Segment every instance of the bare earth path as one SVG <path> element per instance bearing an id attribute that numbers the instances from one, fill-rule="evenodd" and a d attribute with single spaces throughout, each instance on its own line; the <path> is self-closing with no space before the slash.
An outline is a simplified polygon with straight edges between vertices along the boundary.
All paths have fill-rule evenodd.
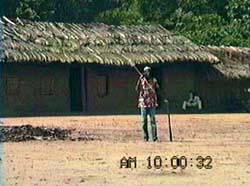
<path id="1" fill-rule="evenodd" d="M 157 119 L 160 125 L 160 130 L 161 142 L 154 143 L 150 142 L 146 143 L 142 141 L 141 137 L 140 118 L 137 116 L 99 116 L 45 117 L 23 118 L 7 118 L 3 119 L 4 125 L 17 125 L 30 124 L 34 126 L 63 127 L 61 128 L 75 128 L 77 132 L 84 133 L 88 133 L 96 137 L 99 140 L 74 142 L 68 141 L 36 141 L 16 143 L 4 143 L 4 157 L 3 161 L 4 167 L 4 186 L 78 186 L 131 186 L 218 186 L 246 186 L 250 185 L 250 114 L 221 114 L 213 115 L 173 115 L 172 120 L 174 139 L 173 143 L 168 142 L 167 115 L 159 115 Z M 186 156 L 188 161 L 188 165 L 186 169 L 182 170 L 179 168 L 175 170 L 170 166 L 170 158 L 174 156 Z M 120 169 L 120 159 L 125 156 L 137 157 L 137 169 Z M 160 169 L 147 169 L 147 159 L 148 155 L 153 158 L 158 155 L 162 157 L 163 163 L 169 167 L 164 166 Z M 210 155 L 213 160 L 211 163 L 213 169 L 198 169 L 195 164 L 199 163 L 195 160 L 198 155 L 205 157 Z"/>

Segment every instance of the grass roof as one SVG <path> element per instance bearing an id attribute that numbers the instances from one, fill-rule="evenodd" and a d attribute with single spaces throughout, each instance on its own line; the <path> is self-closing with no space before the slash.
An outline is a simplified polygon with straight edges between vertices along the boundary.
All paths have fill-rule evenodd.
<path id="1" fill-rule="evenodd" d="M 218 58 L 209 52 L 205 51 L 185 37 L 172 33 L 161 26 L 117 26 L 101 24 L 82 24 L 64 23 L 38 22 L 16 19 L 10 20 L 4 16 L 2 20 L 3 30 L 4 60 L 8 62 L 55 62 L 70 63 L 74 62 L 83 63 L 111 64 L 112 65 L 128 65 L 132 62 L 136 64 L 147 64 L 173 62 L 177 61 L 180 62 L 192 61 L 213 63 L 218 61 Z"/>
<path id="2" fill-rule="evenodd" d="M 225 76 L 229 78 L 250 78 L 250 48 L 229 47 L 199 46 L 184 37 L 171 32 L 160 26 L 147 25 L 143 26 L 119 26 L 107 25 L 99 23 L 85 24 L 63 23 L 41 22 L 36 22 L 17 18 L 11 20 L 5 17 L 0 20 L 0 32 L 2 32 L 0 40 L 0 58 L 5 62 L 32 63 L 49 63 L 53 62 L 70 63 L 76 62 L 79 63 L 90 63 L 112 65 L 117 65 L 146 64 L 185 62 L 202 62 L 211 64 Z"/>
<path id="3" fill-rule="evenodd" d="M 221 72 L 227 77 L 230 78 L 234 79 L 245 78 L 250 78 L 250 48 L 236 47 L 223 47 L 209 46 L 205 49 L 209 52 L 215 55 L 219 58 L 220 62 L 221 63 L 214 64 L 213 66 Z"/>

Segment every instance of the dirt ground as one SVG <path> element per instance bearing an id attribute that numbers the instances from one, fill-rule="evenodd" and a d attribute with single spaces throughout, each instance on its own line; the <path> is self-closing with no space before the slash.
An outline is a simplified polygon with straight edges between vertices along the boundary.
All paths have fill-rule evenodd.
<path id="1" fill-rule="evenodd" d="M 167 116 L 162 114 L 157 116 L 160 132 L 160 142 L 143 142 L 139 116 L 106 116 L 38 117 L 16 118 L 6 118 L 2 120 L 5 125 L 17 125 L 30 124 L 34 126 L 40 126 L 70 128 L 74 128 L 81 133 L 87 133 L 95 137 L 99 140 L 89 141 L 35 141 L 15 143 L 4 143 L 3 146 L 4 155 L 3 159 L 4 181 L 4 186 L 95 186 L 156 186 L 160 185 L 165 186 L 250 186 L 250 114 L 205 114 L 203 115 L 172 115 L 171 118 L 174 138 L 174 142 L 169 142 Z M 185 170 L 180 168 L 174 169 L 170 167 L 170 159 L 174 156 L 186 156 L 187 160 L 187 166 Z M 128 169 L 124 168 L 120 169 L 120 159 L 125 156 L 137 157 L 137 168 Z M 199 156 L 212 156 L 212 169 L 198 169 L 196 165 L 199 164 L 196 159 Z M 159 169 L 154 168 L 150 169 L 147 168 L 147 159 L 150 155 L 153 160 L 155 156 L 160 156 L 164 165 Z M 207 160 L 204 164 L 208 164 Z"/>

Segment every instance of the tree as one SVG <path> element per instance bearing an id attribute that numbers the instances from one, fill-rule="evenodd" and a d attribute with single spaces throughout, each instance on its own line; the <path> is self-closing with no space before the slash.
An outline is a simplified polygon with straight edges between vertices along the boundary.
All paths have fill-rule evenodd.
<path id="1" fill-rule="evenodd" d="M 97 16 L 95 20 L 99 22 L 103 22 L 107 24 L 122 25 L 132 25 L 143 24 L 144 22 L 144 20 L 142 15 L 140 12 L 139 1 L 137 0 L 130 0 L 121 3 L 120 7 L 106 11 L 102 12 Z"/>
<path id="2" fill-rule="evenodd" d="M 249 20 L 250 18 L 250 1 L 248 0 L 229 0 L 229 2 L 227 6 L 226 5 L 227 12 L 227 14 L 228 18 L 232 21 L 237 20 Z"/>
<path id="3" fill-rule="evenodd" d="M 189 38 L 197 44 L 209 45 L 221 45 L 250 46 L 250 0 L 153 0 L 77 0 L 0 0 L 1 6 L 5 8 L 5 12 L 1 11 L 1 14 L 10 17 L 17 17 L 34 20 L 47 21 L 74 22 L 101 22 L 109 24 L 122 25 L 159 24 L 170 30 L 179 33 Z"/>
<path id="4" fill-rule="evenodd" d="M 97 0 L 2 0 L 2 7 L 5 7 L 6 11 L 1 14 L 10 17 L 18 17 L 31 20 L 50 21 L 73 22 L 92 22 L 96 16 L 101 12 L 117 7 L 119 5 L 119 1 L 115 0 L 101 0 L 103 1 Z"/>

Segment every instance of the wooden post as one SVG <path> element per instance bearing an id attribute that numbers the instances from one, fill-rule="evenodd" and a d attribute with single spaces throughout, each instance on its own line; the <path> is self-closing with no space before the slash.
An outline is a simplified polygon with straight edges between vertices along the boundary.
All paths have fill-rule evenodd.
<path id="1" fill-rule="evenodd" d="M 88 103 L 87 102 L 87 76 L 86 69 L 86 65 L 82 65 L 81 72 L 82 72 L 81 75 L 81 81 L 82 97 L 82 111 L 85 113 L 87 113 L 87 109 L 88 111 L 87 107 Z"/>

